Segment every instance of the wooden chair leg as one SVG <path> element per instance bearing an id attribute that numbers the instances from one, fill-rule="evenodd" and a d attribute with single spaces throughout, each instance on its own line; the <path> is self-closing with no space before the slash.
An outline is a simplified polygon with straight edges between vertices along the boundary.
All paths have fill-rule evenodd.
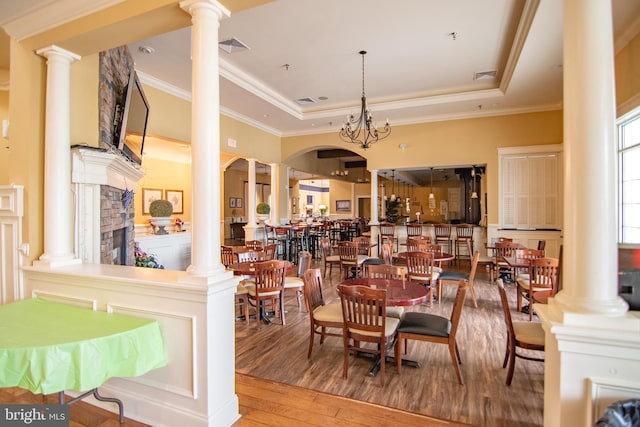
<path id="1" fill-rule="evenodd" d="M 477 302 L 474 289 L 473 283 L 469 283 L 468 285 L 470 289 L 471 294 L 473 303 L 474 304 L 474 308 L 478 308 Z"/>
<path id="2" fill-rule="evenodd" d="M 449 344 L 449 350 L 452 362 L 453 363 L 457 378 L 459 382 L 459 384 L 463 385 L 464 383 L 461 375 L 459 363 L 459 351 L 455 342 L 453 342 Z"/>

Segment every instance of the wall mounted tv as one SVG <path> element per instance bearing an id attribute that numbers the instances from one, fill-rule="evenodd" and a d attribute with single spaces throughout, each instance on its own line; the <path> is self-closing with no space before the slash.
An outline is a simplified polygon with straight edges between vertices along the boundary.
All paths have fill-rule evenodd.
<path id="1" fill-rule="evenodd" d="M 140 82 L 134 69 L 132 69 L 130 75 L 124 99 L 124 108 L 122 112 L 118 135 L 116 135 L 117 147 L 121 151 L 129 158 L 136 163 L 141 164 L 147 123 L 149 114 L 149 105 L 144 93 Z"/>

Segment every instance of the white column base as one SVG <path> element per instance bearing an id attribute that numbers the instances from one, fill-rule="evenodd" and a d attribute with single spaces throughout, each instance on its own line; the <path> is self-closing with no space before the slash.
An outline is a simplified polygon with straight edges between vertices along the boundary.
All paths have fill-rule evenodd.
<path id="1" fill-rule="evenodd" d="M 640 312 L 629 312 L 621 316 L 608 316 L 567 311 L 552 298 L 548 305 L 534 304 L 535 311 L 541 319 L 545 331 L 544 426 L 567 425 L 593 425 L 602 415 L 605 408 L 612 402 L 640 395 Z"/>
<path id="2" fill-rule="evenodd" d="M 67 257 L 52 258 L 50 259 L 41 259 L 33 261 L 33 266 L 38 268 L 47 269 L 58 268 L 62 267 L 82 264 L 82 260 L 79 258 L 75 258 L 71 255 Z"/>
<path id="3" fill-rule="evenodd" d="M 246 241 L 253 240 L 259 240 L 257 239 L 256 239 L 257 231 L 258 227 L 256 226 L 251 225 L 247 224 L 244 228 L 245 232 L 245 239 Z"/>
<path id="4" fill-rule="evenodd" d="M 618 296 L 610 300 L 592 299 L 571 296 L 561 290 L 555 297 L 553 304 L 549 306 L 553 311 L 555 316 L 562 319 L 563 323 L 575 325 L 589 325 L 596 328 L 604 327 L 607 328 L 616 326 L 618 321 L 619 316 L 623 316 L 628 310 L 628 305 L 622 298 Z M 594 322 L 594 318 L 600 317 L 604 317 Z"/>

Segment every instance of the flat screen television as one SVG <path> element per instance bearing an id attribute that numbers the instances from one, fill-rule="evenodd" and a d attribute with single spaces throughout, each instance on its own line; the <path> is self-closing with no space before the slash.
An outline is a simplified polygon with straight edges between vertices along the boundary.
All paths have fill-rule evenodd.
<path id="1" fill-rule="evenodd" d="M 118 148 L 126 156 L 136 163 L 141 164 L 147 123 L 149 114 L 149 105 L 144 93 L 136 72 L 132 68 L 126 90 L 125 99 L 118 138 Z"/>

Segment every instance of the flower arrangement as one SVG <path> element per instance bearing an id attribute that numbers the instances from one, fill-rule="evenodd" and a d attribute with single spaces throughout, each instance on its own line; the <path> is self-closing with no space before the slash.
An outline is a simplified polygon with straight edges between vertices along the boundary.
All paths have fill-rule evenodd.
<path id="1" fill-rule="evenodd" d="M 148 254 L 140 249 L 136 243 L 134 251 L 135 253 L 135 266 L 142 267 L 153 268 L 164 269 L 164 266 L 159 263 L 155 255 L 151 254 Z"/>
<path id="2" fill-rule="evenodd" d="M 175 222 L 175 226 L 180 227 L 185 223 L 179 218 L 176 218 L 174 224 Z"/>

